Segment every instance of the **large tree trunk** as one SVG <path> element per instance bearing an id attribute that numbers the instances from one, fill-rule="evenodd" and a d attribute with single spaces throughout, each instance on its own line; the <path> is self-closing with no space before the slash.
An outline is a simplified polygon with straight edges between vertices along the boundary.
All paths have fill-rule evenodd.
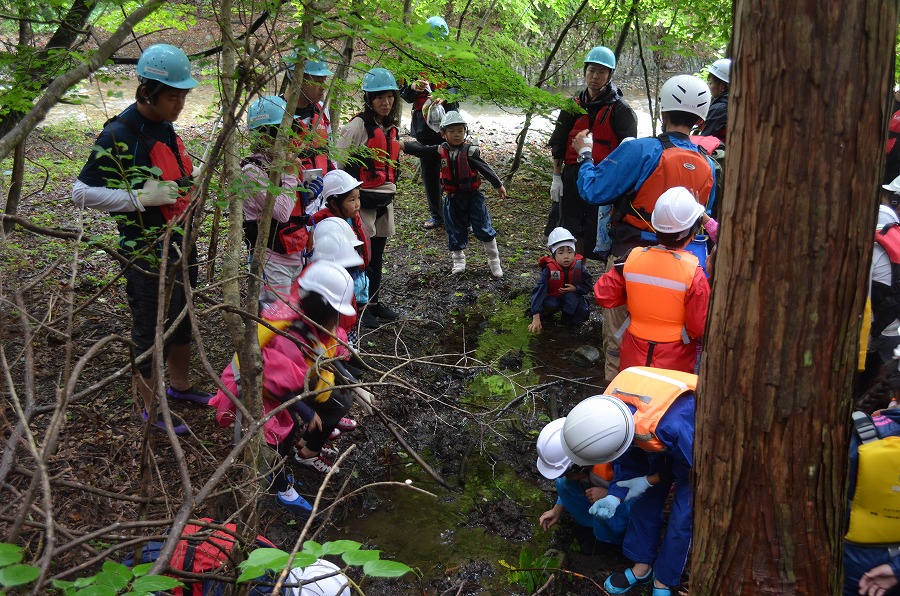
<path id="1" fill-rule="evenodd" d="M 860 323 L 873 238 L 897 17 L 897 0 L 871 0 L 849 3 L 832 0 L 748 0 L 737 4 L 726 188 L 718 257 L 715 265 L 705 359 L 701 372 L 695 447 L 694 553 L 691 574 L 692 594 L 839 594 L 848 418 Z"/>

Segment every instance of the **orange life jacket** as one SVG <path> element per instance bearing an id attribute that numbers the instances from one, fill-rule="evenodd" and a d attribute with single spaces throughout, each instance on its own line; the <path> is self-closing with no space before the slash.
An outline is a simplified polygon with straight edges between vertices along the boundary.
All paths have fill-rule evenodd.
<path id="1" fill-rule="evenodd" d="M 589 474 L 592 483 L 596 486 L 608 487 L 614 476 L 612 463 L 597 464 L 593 465 Z"/>
<path id="2" fill-rule="evenodd" d="M 590 129 L 593 139 L 592 158 L 595 165 L 607 157 L 620 143 L 612 128 L 611 121 L 616 101 L 602 107 L 594 116 L 593 120 L 589 119 L 588 114 L 583 114 L 578 117 L 568 135 L 564 160 L 565 164 L 576 164 L 578 160 L 578 154 L 572 146 L 572 140 L 581 130 Z M 576 98 L 576 103 L 580 103 Z"/>
<path id="3" fill-rule="evenodd" d="M 576 253 L 574 262 L 568 269 L 564 269 L 552 256 L 543 256 L 539 261 L 539 266 L 549 270 L 547 295 L 557 297 L 560 295 L 560 289 L 567 284 L 578 286 L 582 281 L 583 261 L 584 257 Z"/>
<path id="4" fill-rule="evenodd" d="M 672 251 L 658 246 L 633 248 L 625 260 L 623 272 L 630 322 L 628 329 L 633 336 L 648 341 L 663 343 L 686 340 L 685 321 L 685 296 L 693 281 L 699 261 L 695 255 L 683 250 Z"/>
<path id="5" fill-rule="evenodd" d="M 386 183 L 392 183 L 396 181 L 396 174 L 395 165 L 399 157 L 398 133 L 396 126 L 391 126 L 386 133 L 371 117 L 362 113 L 355 116 L 363 119 L 368 139 L 365 145 L 371 150 L 370 155 L 361 158 L 363 166 L 348 164 L 345 171 L 362 181 L 361 189 L 369 189 L 379 187 Z"/>
<path id="6" fill-rule="evenodd" d="M 457 148 L 455 156 L 452 156 L 449 144 L 445 142 L 438 147 L 441 161 L 440 174 L 440 181 L 445 192 L 449 194 L 460 192 L 471 192 L 477 190 L 482 183 L 478 171 L 470 168 L 468 157 L 472 147 L 469 143 L 464 143 Z"/>
<path id="7" fill-rule="evenodd" d="M 656 169 L 647 177 L 630 202 L 625 205 L 623 222 L 641 230 L 654 231 L 650 223 L 652 212 L 658 199 L 664 191 L 677 186 L 682 186 L 690 190 L 700 204 L 706 207 L 714 184 L 713 171 L 704 153 L 674 146 L 666 133 L 658 137 L 664 148 Z"/>
<path id="8" fill-rule="evenodd" d="M 665 446 L 658 439 L 655 432 L 660 421 L 676 398 L 689 391 L 696 391 L 698 379 L 697 375 L 673 370 L 644 367 L 629 367 L 618 374 L 607 387 L 606 393 L 615 397 L 636 408 L 634 415 L 635 432 L 634 437 L 634 444 L 645 451 L 656 452 L 665 450 Z"/>
<path id="9" fill-rule="evenodd" d="M 321 102 L 316 105 L 313 115 L 308 123 L 299 118 L 295 117 L 294 121 L 297 137 L 293 142 L 300 150 L 298 155 L 303 165 L 304 170 L 320 168 L 323 174 L 328 172 L 330 168 L 330 162 L 328 158 L 328 143 L 330 122 Z"/>

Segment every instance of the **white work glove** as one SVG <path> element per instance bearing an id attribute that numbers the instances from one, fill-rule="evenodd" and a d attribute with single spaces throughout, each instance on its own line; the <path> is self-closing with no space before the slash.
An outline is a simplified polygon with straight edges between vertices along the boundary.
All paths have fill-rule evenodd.
<path id="1" fill-rule="evenodd" d="M 584 144 L 579 150 L 579 156 L 581 160 L 586 160 L 592 158 L 593 145 L 593 141 L 592 134 L 588 133 L 584 138 Z"/>
<path id="2" fill-rule="evenodd" d="M 559 202 L 563 194 L 563 184 L 561 174 L 553 174 L 552 179 L 550 190 L 550 194 L 552 202 Z"/>
<path id="3" fill-rule="evenodd" d="M 174 204 L 177 200 L 179 192 L 177 184 L 173 181 L 159 181 L 155 179 L 148 179 L 144 184 L 143 188 L 136 191 L 138 201 L 145 207 L 155 207 Z"/>
<path id="4" fill-rule="evenodd" d="M 651 485 L 647 477 L 638 477 L 633 479 L 619 481 L 615 483 L 620 487 L 629 489 L 624 499 L 626 502 L 640 497 Z"/>
<path id="5" fill-rule="evenodd" d="M 614 515 L 617 508 L 620 503 L 620 499 L 612 495 L 608 495 L 592 504 L 589 510 L 590 514 L 601 519 L 611 519 Z"/>

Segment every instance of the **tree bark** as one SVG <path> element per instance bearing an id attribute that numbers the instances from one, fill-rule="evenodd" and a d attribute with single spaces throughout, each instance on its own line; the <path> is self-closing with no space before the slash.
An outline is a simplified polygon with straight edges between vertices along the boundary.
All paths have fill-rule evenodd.
<path id="1" fill-rule="evenodd" d="M 697 403 L 695 453 L 694 551 L 691 572 L 691 594 L 840 594 L 848 415 L 873 234 L 884 142 L 897 15 L 897 1 L 748 0 L 738 3 L 726 178 L 719 251 L 714 272 L 706 347 Z"/>

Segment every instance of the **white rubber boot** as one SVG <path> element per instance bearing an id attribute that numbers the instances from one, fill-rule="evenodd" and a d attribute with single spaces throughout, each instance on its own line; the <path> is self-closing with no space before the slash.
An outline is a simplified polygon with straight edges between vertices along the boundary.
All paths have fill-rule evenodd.
<path id="1" fill-rule="evenodd" d="M 452 265 L 451 274 L 459 274 L 463 273 L 466 269 L 466 258 L 463 250 L 458 250 L 456 251 L 451 251 Z"/>
<path id="2" fill-rule="evenodd" d="M 498 248 L 496 243 L 496 239 L 483 243 L 485 252 L 488 258 L 488 263 L 493 277 L 498 279 L 503 277 L 503 271 L 501 267 Z"/>

